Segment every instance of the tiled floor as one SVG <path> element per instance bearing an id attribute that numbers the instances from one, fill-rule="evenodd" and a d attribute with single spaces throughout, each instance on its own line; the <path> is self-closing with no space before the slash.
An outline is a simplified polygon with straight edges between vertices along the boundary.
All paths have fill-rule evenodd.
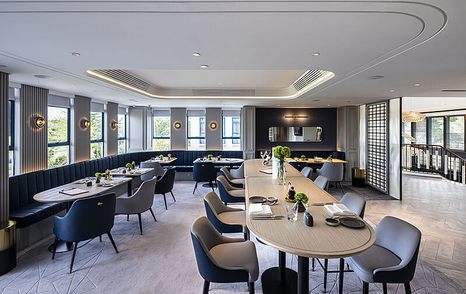
<path id="1" fill-rule="evenodd" d="M 0 277 L 0 293 L 201 293 L 202 281 L 198 274 L 188 230 L 193 220 L 204 213 L 202 195 L 209 190 L 202 188 L 192 196 L 193 182 L 177 182 L 175 187 L 176 203 L 172 203 L 170 198 L 168 211 L 164 211 L 162 197 L 156 197 L 155 205 L 158 222 L 154 221 L 149 213 L 143 214 L 144 235 L 140 237 L 136 216 L 127 222 L 125 216 L 117 216 L 113 234 L 120 251 L 117 256 L 107 238 L 101 243 L 96 239 L 79 250 L 74 274 L 68 274 L 70 254 L 59 254 L 53 262 L 46 248 L 46 244 L 28 252 L 20 258 L 17 268 L 9 274 Z M 370 200 L 366 214 L 371 222 L 377 223 L 385 213 L 399 216 L 416 224 L 425 233 L 420 260 L 412 285 L 415 293 L 457 293 L 466 294 L 465 290 L 434 269 L 429 263 L 450 259 L 449 266 L 453 267 L 460 262 L 454 259 L 465 259 L 460 244 L 453 243 L 450 251 L 442 243 L 451 244 L 448 240 L 461 239 L 458 235 L 461 230 L 466 231 L 462 222 L 438 221 L 437 217 L 432 215 L 433 208 L 428 209 L 423 206 L 449 209 L 460 214 L 460 208 L 450 200 L 448 195 L 444 195 L 444 201 L 451 204 L 440 204 L 436 197 L 421 197 L 417 192 L 411 201 L 406 195 L 404 201 Z M 256 242 L 261 271 L 277 264 L 277 254 L 276 250 Z M 236 284 L 212 284 L 210 293 L 247 293 L 246 283 Z M 361 283 L 354 273 L 347 273 L 345 277 L 345 293 L 361 293 Z M 322 271 L 310 272 L 312 293 L 322 293 Z M 336 274 L 329 274 L 328 289 L 333 293 L 337 293 Z M 404 293 L 403 288 L 392 284 L 389 289 L 390 293 Z M 296 269 L 296 257 L 288 256 L 288 266 Z M 371 293 L 381 293 L 380 285 L 371 285 Z M 414 178 L 411 184 L 424 187 L 426 184 Z M 262 293 L 259 281 L 256 293 Z M 449 234 L 454 234 L 446 238 L 438 237 Z M 335 261 L 331 261 L 331 265 L 335 267 Z M 454 197 L 460 202 L 461 197 Z M 434 233 L 437 228 L 441 233 Z"/>

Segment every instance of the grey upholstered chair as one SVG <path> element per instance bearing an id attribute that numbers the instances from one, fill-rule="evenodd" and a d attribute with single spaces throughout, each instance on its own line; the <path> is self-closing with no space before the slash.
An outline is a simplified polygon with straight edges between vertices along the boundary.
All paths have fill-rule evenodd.
<path id="1" fill-rule="evenodd" d="M 329 181 L 327 177 L 320 175 L 314 180 L 314 182 L 315 184 L 324 190 L 326 190 L 328 189 L 328 185 Z"/>
<path id="2" fill-rule="evenodd" d="M 123 197 L 117 198 L 116 205 L 115 214 L 125 214 L 129 216 L 131 214 L 137 214 L 139 220 L 140 234 L 143 235 L 141 216 L 142 212 L 150 211 L 155 221 L 157 221 L 153 212 L 152 207 L 154 198 L 154 194 L 156 182 L 156 178 L 143 182 L 135 194 L 129 197 Z"/>
<path id="3" fill-rule="evenodd" d="M 199 217 L 193 224 L 191 230 L 191 236 L 195 253 L 198 269 L 201 276 L 204 280 L 203 294 L 207 294 L 209 291 L 210 282 L 224 283 L 243 282 L 247 282 L 250 294 L 254 294 L 254 282 L 259 278 L 259 268 L 256 250 L 254 243 L 248 240 L 246 241 L 240 238 L 229 238 L 221 235 L 213 226 L 206 217 Z"/>
<path id="4" fill-rule="evenodd" d="M 327 177 L 329 182 L 330 183 L 334 182 L 336 186 L 339 186 L 342 192 L 343 193 L 344 193 L 343 186 L 342 188 L 341 182 L 343 181 L 344 173 L 344 166 L 342 163 L 324 162 L 322 168 L 317 170 L 317 175 L 321 175 Z"/>
<path id="5" fill-rule="evenodd" d="M 218 195 L 214 192 L 210 192 L 204 196 L 204 203 L 207 216 L 209 220 L 220 233 L 243 233 L 246 240 L 249 240 L 249 231 L 246 225 L 246 218 L 245 211 L 241 209 L 237 208 L 232 208 L 227 206 L 223 204 Z"/>
<path id="6" fill-rule="evenodd" d="M 367 294 L 369 289 L 369 283 L 382 283 L 384 294 L 387 294 L 387 283 L 403 283 L 407 294 L 411 294 L 411 290 L 410 283 L 414 276 L 415 272 L 419 249 L 421 238 L 421 232 L 414 226 L 400 219 L 389 216 L 384 217 L 376 228 L 376 240 L 373 246 L 360 254 L 346 258 L 345 259 L 357 275 L 363 282 L 363 294 Z"/>
<path id="7" fill-rule="evenodd" d="M 230 170 L 230 174 L 231 174 L 233 178 L 238 179 L 243 179 L 245 178 L 244 173 L 244 162 L 243 162 L 240 167 L 236 169 L 232 169 Z"/>
<path id="8" fill-rule="evenodd" d="M 151 179 L 155 176 L 158 177 L 163 176 L 163 175 L 165 172 L 165 170 L 159 162 L 152 162 L 148 161 L 150 162 L 141 162 L 140 165 L 141 168 L 153 168 L 153 171 L 152 171 L 141 176 L 141 180 L 144 181 Z"/>
<path id="9" fill-rule="evenodd" d="M 228 203 L 232 203 L 245 202 L 245 190 L 243 189 L 234 187 L 230 185 L 224 176 L 218 176 L 216 180 L 221 200 L 226 204 Z"/>
<path id="10" fill-rule="evenodd" d="M 309 178 L 311 177 L 312 173 L 312 168 L 311 168 L 307 166 L 305 167 L 301 170 L 301 174 L 305 175 L 304 176 L 304 177 Z"/>
<path id="11" fill-rule="evenodd" d="M 244 177 L 243 179 L 234 178 L 231 174 L 227 167 L 222 167 L 220 170 L 223 174 L 229 183 L 233 186 L 239 188 L 243 188 L 244 186 L 245 181 Z"/>

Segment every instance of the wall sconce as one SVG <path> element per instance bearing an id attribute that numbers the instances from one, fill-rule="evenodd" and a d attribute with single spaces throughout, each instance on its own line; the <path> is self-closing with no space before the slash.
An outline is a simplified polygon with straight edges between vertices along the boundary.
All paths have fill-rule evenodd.
<path id="1" fill-rule="evenodd" d="M 216 130 L 218 126 L 218 123 L 215 121 L 213 121 L 209 123 L 209 128 L 212 130 Z"/>
<path id="2" fill-rule="evenodd" d="M 307 115 L 285 115 L 284 118 L 287 119 L 295 119 L 293 120 L 300 119 L 306 119 L 310 117 Z"/>
<path id="3" fill-rule="evenodd" d="M 90 126 L 91 125 L 90 121 L 86 118 L 82 118 L 80 121 L 80 125 L 83 130 L 87 130 Z"/>
<path id="4" fill-rule="evenodd" d="M 119 125 L 117 121 L 116 120 L 112 120 L 110 124 L 111 129 L 113 130 L 117 130 Z"/>
<path id="5" fill-rule="evenodd" d="M 181 122 L 177 121 L 175 123 L 174 121 L 173 127 L 177 130 L 181 129 L 182 127 L 182 126 Z"/>
<path id="6" fill-rule="evenodd" d="M 40 115 L 36 115 L 35 117 L 34 115 L 33 122 L 35 127 L 39 129 L 42 129 L 46 124 L 45 118 Z"/>

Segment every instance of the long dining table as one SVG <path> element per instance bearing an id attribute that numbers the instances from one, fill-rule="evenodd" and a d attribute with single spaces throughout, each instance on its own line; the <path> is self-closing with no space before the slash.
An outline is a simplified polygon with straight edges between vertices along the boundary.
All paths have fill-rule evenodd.
<path id="1" fill-rule="evenodd" d="M 277 180 L 270 175 L 260 171 L 269 167 L 263 166 L 261 159 L 245 160 L 246 223 L 249 229 L 261 242 L 283 252 L 298 256 L 297 293 L 302 294 L 309 292 L 309 258 L 339 259 L 357 254 L 369 248 L 375 241 L 375 233 L 372 227 L 368 224 L 362 229 L 353 229 L 342 226 L 332 227 L 325 224 L 324 204 L 338 202 L 333 196 L 316 185 L 293 167 L 287 163 L 286 167 L 287 173 L 287 182 L 291 182 L 297 192 L 305 192 L 309 199 L 307 210 L 314 218 L 314 224 L 311 228 L 304 224 L 303 213 L 298 213 L 298 221 L 291 221 L 287 219 L 286 204 L 291 205 L 285 200 L 287 185 L 279 185 Z M 279 199 L 278 204 L 271 206 L 273 214 L 285 217 L 277 219 L 254 219 L 249 216 L 249 198 L 253 196 L 273 196 Z M 283 283 L 285 269 L 281 268 L 277 277 Z M 287 293 L 292 294 L 287 290 L 283 290 Z M 276 288 L 274 293 L 279 293 Z"/>

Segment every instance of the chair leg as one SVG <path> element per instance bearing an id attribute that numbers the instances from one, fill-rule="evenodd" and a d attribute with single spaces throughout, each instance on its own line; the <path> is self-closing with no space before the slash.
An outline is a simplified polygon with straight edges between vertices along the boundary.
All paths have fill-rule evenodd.
<path id="1" fill-rule="evenodd" d="M 315 271 L 315 258 L 312 258 L 312 271 Z"/>
<path id="2" fill-rule="evenodd" d="M 406 294 L 412 294 L 411 287 L 410 288 L 410 283 L 408 282 L 409 283 L 404 283 L 405 291 Z"/>
<path id="3" fill-rule="evenodd" d="M 343 288 L 344 272 L 344 268 L 345 262 L 343 258 L 340 258 L 339 263 L 339 294 L 343 294 Z"/>
<path id="4" fill-rule="evenodd" d="M 72 271 L 75 259 L 76 253 L 77 252 L 78 242 L 75 242 L 74 245 L 73 251 L 72 258 L 70 266 L 70 273 L 71 275 Z"/>
<path id="5" fill-rule="evenodd" d="M 139 224 L 140 230 L 140 234 L 143 235 L 142 224 L 141 215 L 142 214 L 138 213 Z"/>
<path id="6" fill-rule="evenodd" d="M 154 219 L 154 221 L 158 222 L 157 221 L 156 218 L 152 209 L 151 207 L 150 210 L 150 211 Z"/>
<path id="7" fill-rule="evenodd" d="M 198 182 L 196 182 L 195 185 L 193 192 L 193 194 L 194 194 L 197 188 Z"/>
<path id="8" fill-rule="evenodd" d="M 328 292 L 327 291 L 327 280 L 328 272 L 327 274 L 328 268 L 328 259 L 324 259 L 324 265 L 323 269 L 324 273 L 323 290 L 324 293 Z"/>
<path id="9" fill-rule="evenodd" d="M 387 294 L 387 283 L 382 283 L 383 293 L 383 294 Z"/>
<path id="10" fill-rule="evenodd" d="M 369 283 L 363 281 L 363 294 L 368 294 L 369 292 Z"/>
<path id="11" fill-rule="evenodd" d="M 108 232 L 107 235 L 109 238 L 117 254 L 119 253 L 119 252 L 112 236 L 110 232 Z"/>
<path id="12" fill-rule="evenodd" d="M 338 182 L 338 184 L 343 194 L 345 194 L 345 191 L 344 190 L 341 182 Z"/>
<path id="13" fill-rule="evenodd" d="M 127 216 L 127 221 L 129 221 L 129 213 Z"/>
<path id="14" fill-rule="evenodd" d="M 244 232 L 243 235 L 244 235 L 244 239 L 246 240 L 250 240 L 250 236 L 249 232 Z"/>
<path id="15" fill-rule="evenodd" d="M 211 187 L 213 192 L 215 192 L 214 185 L 211 181 L 210 184 Z"/>
<path id="16" fill-rule="evenodd" d="M 164 202 L 166 210 L 168 209 L 167 206 L 166 195 L 167 194 L 163 193 Z"/>
<path id="17" fill-rule="evenodd" d="M 248 288 L 249 294 L 254 294 L 255 292 L 254 282 L 250 282 L 249 284 L 248 282 Z"/>
<path id="18" fill-rule="evenodd" d="M 99 241 L 102 242 L 102 235 L 99 235 Z"/>
<path id="19" fill-rule="evenodd" d="M 175 203 L 176 201 L 175 197 L 172 191 L 170 191 L 172 197 L 174 201 Z"/>
<path id="20" fill-rule="evenodd" d="M 204 283 L 203 290 L 203 294 L 208 294 L 209 290 L 210 282 L 205 280 Z"/>
<path id="21" fill-rule="evenodd" d="M 52 255 L 52 261 L 55 257 L 56 251 L 59 239 L 56 237 L 55 238 L 54 245 Z"/>

